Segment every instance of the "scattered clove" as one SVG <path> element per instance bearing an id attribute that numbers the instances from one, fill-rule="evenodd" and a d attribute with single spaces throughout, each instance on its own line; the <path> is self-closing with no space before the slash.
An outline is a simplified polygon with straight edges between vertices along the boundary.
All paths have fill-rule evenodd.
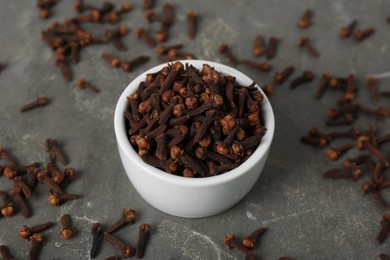
<path id="1" fill-rule="evenodd" d="M 313 11 L 310 9 L 306 9 L 301 18 L 299 19 L 298 26 L 299 27 L 302 29 L 304 29 L 310 26 L 311 24 L 311 20 L 313 15 Z"/>
<path id="2" fill-rule="evenodd" d="M 148 224 L 144 223 L 139 226 L 139 235 L 136 252 L 136 257 L 138 258 L 142 258 L 144 254 L 145 250 L 146 243 L 149 235 L 151 226 Z"/>
<path id="3" fill-rule="evenodd" d="M 237 249 L 242 252 L 248 256 L 253 255 L 253 253 L 246 247 L 240 243 L 235 239 L 234 235 L 226 235 L 224 239 L 224 243 L 227 248 L 230 249 L 236 248 Z"/>
<path id="4" fill-rule="evenodd" d="M 194 39 L 196 35 L 197 28 L 197 24 L 198 14 L 197 12 L 192 10 L 187 13 L 187 24 L 188 34 L 190 39 Z"/>
<path id="5" fill-rule="evenodd" d="M 36 101 L 34 101 L 23 106 L 20 110 L 22 113 L 36 108 L 43 107 L 44 107 L 49 104 L 49 99 L 44 96 L 39 96 Z"/>
<path id="6" fill-rule="evenodd" d="M 384 241 L 387 237 L 390 230 L 390 214 L 385 214 L 382 218 L 381 223 L 380 221 L 381 227 L 381 228 L 376 238 L 379 244 L 383 243 Z"/>
<path id="7" fill-rule="evenodd" d="M 283 84 L 284 81 L 294 72 L 295 68 L 293 66 L 289 66 L 280 72 L 275 72 L 274 77 L 274 81 L 279 84 Z"/>
<path id="8" fill-rule="evenodd" d="M 101 91 L 93 85 L 83 79 L 79 79 L 77 82 L 77 87 L 80 89 L 88 89 L 92 91 L 93 92 L 98 93 Z"/>
<path id="9" fill-rule="evenodd" d="M 54 192 L 54 193 L 49 196 L 48 201 L 48 202 L 50 205 L 58 207 L 62 205 L 64 202 L 72 200 L 79 199 L 81 196 L 77 194 L 58 194 Z"/>
<path id="10" fill-rule="evenodd" d="M 347 169 L 341 169 L 337 168 L 331 169 L 323 173 L 323 177 L 331 179 L 351 179 L 355 181 L 356 181 L 361 177 L 362 173 L 360 168 L 358 167 L 353 167 L 355 168 Z"/>
<path id="11" fill-rule="evenodd" d="M 121 66 L 121 62 L 118 58 L 114 57 L 109 54 L 105 53 L 103 53 L 101 57 L 103 58 L 101 59 L 103 59 L 109 63 L 110 63 L 113 68 L 119 68 L 117 67 Z"/>
<path id="12" fill-rule="evenodd" d="M 293 89 L 297 87 L 302 84 L 309 82 L 310 82 L 314 79 L 314 75 L 313 72 L 306 70 L 304 71 L 303 71 L 302 75 L 292 80 L 290 84 L 290 88 Z"/>
<path id="13" fill-rule="evenodd" d="M 7 193 L 3 191 L 0 191 L 0 198 L 3 204 L 1 207 L 1 215 L 5 217 L 11 217 L 14 215 L 15 211 L 13 203 L 9 201 Z"/>
<path id="14" fill-rule="evenodd" d="M 321 78 L 319 87 L 318 88 L 315 98 L 318 99 L 320 99 L 322 97 L 329 85 L 329 82 L 331 78 L 332 77 L 330 72 L 325 72 Z"/>
<path id="15" fill-rule="evenodd" d="M 340 33 L 339 33 L 341 37 L 346 38 L 350 36 L 353 32 L 357 24 L 357 20 L 353 20 L 349 25 L 340 29 Z"/>
<path id="16" fill-rule="evenodd" d="M 152 9 L 154 5 L 154 0 L 143 0 L 142 4 L 142 8 L 145 9 Z"/>
<path id="17" fill-rule="evenodd" d="M 374 28 L 367 28 L 369 29 L 361 30 L 363 31 L 359 30 L 358 30 L 354 32 L 354 36 L 355 40 L 359 42 L 362 41 L 367 38 L 373 34 L 374 34 L 375 30 Z"/>
<path id="18" fill-rule="evenodd" d="M 134 31 L 135 34 L 138 39 L 140 39 L 142 38 L 146 44 L 147 44 L 149 48 L 153 48 L 157 45 L 156 44 L 149 34 L 149 33 L 145 31 L 145 29 L 141 27 L 137 27 Z"/>
<path id="19" fill-rule="evenodd" d="M 377 103 L 378 101 L 378 94 L 377 83 L 377 79 L 373 77 L 368 77 L 367 82 L 367 86 L 369 90 L 372 103 Z"/>
<path id="20" fill-rule="evenodd" d="M 64 214 L 61 218 L 61 224 L 62 228 L 60 232 L 60 237 L 66 240 L 71 238 L 75 234 L 75 230 L 72 228 L 70 220 L 70 215 L 66 214 Z"/>
<path id="21" fill-rule="evenodd" d="M 346 144 L 339 147 L 332 147 L 327 150 L 326 154 L 328 159 L 332 161 L 338 160 L 342 154 L 343 154 L 348 151 L 348 150 L 352 148 L 352 144 L 348 143 L 350 144 Z"/>
<path id="22" fill-rule="evenodd" d="M 103 231 L 103 225 L 100 223 L 95 223 L 91 226 L 92 244 L 90 252 L 90 256 L 91 258 L 95 258 L 97 255 L 100 247 Z"/>
<path id="23" fill-rule="evenodd" d="M 49 161 L 53 159 L 53 158 L 58 160 L 62 165 L 66 165 L 68 164 L 68 160 L 67 158 L 63 152 L 59 147 L 58 143 L 56 139 L 52 139 L 48 138 L 50 139 L 46 139 L 45 144 L 46 151 L 49 153 Z"/>
<path id="24" fill-rule="evenodd" d="M 319 57 L 320 55 L 320 54 L 316 48 L 310 43 L 309 38 L 302 36 L 301 35 L 299 42 L 299 46 L 300 48 L 304 48 L 309 51 L 310 54 L 314 57 Z"/>
<path id="25" fill-rule="evenodd" d="M 276 53 L 277 48 L 278 40 L 276 37 L 272 36 L 271 36 L 269 40 L 268 47 L 267 51 L 266 56 L 267 59 L 271 59 L 274 58 L 274 57 Z"/>
<path id="26" fill-rule="evenodd" d="M 34 260 L 38 259 L 38 255 L 41 248 L 43 242 L 43 238 L 42 237 L 39 233 L 35 233 L 29 238 L 30 242 L 30 247 L 28 257 L 29 260 Z"/>
<path id="27" fill-rule="evenodd" d="M 127 245 L 122 241 L 118 238 L 116 237 L 111 234 L 105 233 L 104 236 L 104 240 L 111 244 L 113 246 L 121 252 L 124 258 L 130 257 L 131 256 L 133 252 L 133 248 Z"/>
<path id="28" fill-rule="evenodd" d="M 42 224 L 30 227 L 23 225 L 19 232 L 20 236 L 24 239 L 29 239 L 33 234 L 38 233 L 47 229 L 54 225 L 54 223 L 52 222 L 48 222 Z"/>
<path id="29" fill-rule="evenodd" d="M 252 52 L 253 56 L 257 57 L 262 56 L 265 52 L 264 39 L 262 35 L 257 35 L 254 41 L 254 47 Z"/>
<path id="30" fill-rule="evenodd" d="M 17 187 L 15 187 L 11 190 L 10 194 L 13 199 L 13 200 L 17 206 L 18 206 L 21 213 L 24 218 L 28 218 L 32 215 L 31 214 L 29 207 L 28 207 L 25 199 L 22 194 L 21 188 Z"/>
<path id="31" fill-rule="evenodd" d="M 257 229 L 254 231 L 249 235 L 244 237 L 242 244 L 246 247 L 252 249 L 256 246 L 256 240 L 265 233 L 268 229 L 263 227 L 258 229 Z"/>
<path id="32" fill-rule="evenodd" d="M 122 215 L 120 219 L 114 223 L 107 229 L 106 233 L 109 234 L 110 234 L 117 230 L 123 226 L 130 223 L 134 223 L 134 222 L 136 218 L 136 211 L 132 209 L 125 209 L 122 211 Z"/>
<path id="33" fill-rule="evenodd" d="M 242 59 L 241 58 L 240 63 L 252 68 L 265 72 L 269 72 L 271 68 L 270 64 L 266 62 L 260 63 L 255 62 L 247 59 Z"/>
<path id="34" fill-rule="evenodd" d="M 240 63 L 239 59 L 235 57 L 231 51 L 230 47 L 226 44 L 221 44 L 220 46 L 219 44 L 218 50 L 219 54 L 224 55 L 227 59 L 228 57 L 229 62 L 234 65 L 238 65 Z"/>
<path id="35" fill-rule="evenodd" d="M 130 72 L 132 71 L 138 66 L 148 61 L 149 60 L 149 56 L 148 56 L 140 55 L 142 56 L 138 56 L 129 61 L 123 61 L 121 64 L 122 69 L 126 72 Z"/>

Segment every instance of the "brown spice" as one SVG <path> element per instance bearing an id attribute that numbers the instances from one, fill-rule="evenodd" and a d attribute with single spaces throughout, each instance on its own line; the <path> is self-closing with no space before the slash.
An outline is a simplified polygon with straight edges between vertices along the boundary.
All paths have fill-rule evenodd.
<path id="1" fill-rule="evenodd" d="M 70 216 L 71 215 L 65 214 L 61 217 L 61 224 L 62 228 L 60 232 L 60 237 L 66 240 L 69 239 L 74 236 L 75 232 L 75 231 L 71 225 L 71 221 Z"/>
<path id="2" fill-rule="evenodd" d="M 350 24 L 345 27 L 344 27 L 340 29 L 340 33 L 339 33 L 341 37 L 346 38 L 350 36 L 353 32 L 357 24 L 357 20 L 352 20 Z"/>
<path id="3" fill-rule="evenodd" d="M 306 9 L 301 18 L 299 19 L 298 26 L 299 27 L 302 29 L 304 29 L 310 26 L 311 24 L 311 20 L 313 15 L 313 11 L 310 9 Z"/>

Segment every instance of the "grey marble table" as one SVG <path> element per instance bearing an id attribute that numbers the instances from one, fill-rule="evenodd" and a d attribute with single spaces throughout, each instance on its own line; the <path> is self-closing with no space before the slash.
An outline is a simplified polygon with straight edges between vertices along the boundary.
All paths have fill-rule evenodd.
<path id="1" fill-rule="evenodd" d="M 254 35 L 275 36 L 280 39 L 276 57 L 270 61 L 274 69 L 268 74 L 240 65 L 236 67 L 258 82 L 271 83 L 273 74 L 291 64 L 296 67 L 295 77 L 304 69 L 312 69 L 317 80 L 291 91 L 287 84 L 273 86 L 275 91 L 271 99 L 276 119 L 276 131 L 270 156 L 262 174 L 252 190 L 243 200 L 227 211 L 212 217 L 197 219 L 179 218 L 162 213 L 146 203 L 131 185 L 121 164 L 117 150 L 113 127 L 114 108 L 119 96 L 128 83 L 144 70 L 160 63 L 154 51 L 133 36 L 134 28 L 141 25 L 156 31 L 158 25 L 146 25 L 140 1 L 130 1 L 135 8 L 120 21 L 130 29 L 130 34 L 123 40 L 130 50 L 120 53 L 112 45 L 87 47 L 81 51 L 81 62 L 72 68 L 74 79 L 69 83 L 64 81 L 53 60 L 54 54 L 43 41 L 40 32 L 53 23 L 75 15 L 72 9 L 73 1 L 60 1 L 54 8 L 50 20 L 39 20 L 35 1 L 0 0 L 0 61 L 8 64 L 0 74 L 0 143 L 23 165 L 34 161 L 45 162 L 44 142 L 46 138 L 57 138 L 73 166 L 80 174 L 68 191 L 82 194 L 82 198 L 57 208 L 47 205 L 47 189 L 41 186 L 34 192 L 34 197 L 29 203 L 33 211 L 32 217 L 26 220 L 19 214 L 11 218 L 0 218 L 0 243 L 8 246 L 17 259 L 26 259 L 29 243 L 19 238 L 18 231 L 22 224 L 32 225 L 45 221 L 58 221 L 63 214 L 70 214 L 77 234 L 74 238 L 66 241 L 59 238 L 60 224 L 56 225 L 44 234 L 45 240 L 39 259 L 88 259 L 91 244 L 90 225 L 97 220 L 107 225 L 119 218 L 122 208 L 134 208 L 139 214 L 137 223 L 118 232 L 118 236 L 133 245 L 137 242 L 138 224 L 146 222 L 152 224 L 152 232 L 144 259 L 243 259 L 241 252 L 225 250 L 222 237 L 230 233 L 242 236 L 261 226 L 270 228 L 254 251 L 262 259 L 277 259 L 281 256 L 290 256 L 294 259 L 378 259 L 379 253 L 389 253 L 389 240 L 378 246 L 375 239 L 384 210 L 360 191 L 360 182 L 344 181 L 330 181 L 322 178 L 321 173 L 337 164 L 325 160 L 324 151 L 299 144 L 299 138 L 312 126 L 328 131 L 324 123 L 327 109 L 335 105 L 338 93 L 327 93 L 320 101 L 313 99 L 320 77 L 325 70 L 341 76 L 355 73 L 360 87 L 359 100 L 369 101 L 365 83 L 367 75 L 375 75 L 379 78 L 381 90 L 390 89 L 390 25 L 385 22 L 390 13 L 390 2 L 383 0 L 364 1 L 354 0 L 312 1 L 308 0 L 222 1 L 172 1 L 176 17 L 167 44 L 182 42 L 185 46 L 184 50 L 194 53 L 198 58 L 229 64 L 227 60 L 218 54 L 217 47 L 220 43 L 229 43 L 237 56 L 251 58 Z M 109 67 L 100 57 L 102 52 L 108 52 L 129 59 L 140 54 L 151 55 L 150 61 L 129 74 Z M 375 35 L 358 44 L 352 39 L 340 39 L 338 30 L 354 19 L 359 19 L 358 28 L 376 27 Z M 186 11 L 196 9 L 201 17 L 198 33 L 194 41 L 188 39 L 186 28 Z M 18 109 L 38 95 L 45 95 L 52 101 L 47 107 L 21 114 Z M 315 59 L 297 46 L 300 35 L 308 35 L 322 55 Z M 312 26 L 305 30 L 297 28 L 297 21 L 307 7 L 314 11 Z M 76 89 L 76 80 L 82 77 L 97 85 L 101 92 L 97 94 Z M 380 121 L 363 116 L 357 123 L 363 127 L 375 123 L 385 132 L 389 130 L 389 120 Z M 104 244 L 98 259 L 119 253 L 109 245 Z M 103 28 L 112 27 L 89 24 L 85 28 L 103 37 Z M 0 181 L 0 190 L 10 191 L 12 183 L 2 177 Z M 156 12 L 161 12 L 162 1 L 157 1 Z M 103 1 L 90 1 L 99 6 Z M 380 101 L 389 105 L 389 99 Z M 385 199 L 390 193 L 384 192 Z M 113 1 L 118 5 L 123 1 Z"/>

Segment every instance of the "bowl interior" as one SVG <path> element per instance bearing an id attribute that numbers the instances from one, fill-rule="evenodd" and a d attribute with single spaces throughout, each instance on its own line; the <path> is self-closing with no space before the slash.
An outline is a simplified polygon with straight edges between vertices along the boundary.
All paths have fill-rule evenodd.
<path id="1" fill-rule="evenodd" d="M 225 182 L 241 176 L 266 154 L 272 142 L 275 126 L 274 114 L 270 103 L 267 97 L 257 84 L 256 86 L 264 96 L 264 100 L 262 103 L 262 108 L 264 116 L 265 126 L 267 130 L 259 145 L 251 156 L 243 163 L 239 167 L 217 176 L 201 178 L 187 178 L 170 174 L 145 163 L 135 151 L 131 145 L 126 134 L 125 121 L 123 114 L 127 107 L 127 96 L 136 91 L 141 81 L 145 80 L 147 74 L 155 72 L 160 70 L 169 63 L 164 63 L 146 71 L 133 80 L 126 88 L 121 95 L 116 106 L 114 118 L 114 124 L 115 132 L 118 144 L 123 150 L 128 158 L 134 158 L 133 162 L 139 164 L 148 174 L 152 174 L 159 178 L 164 178 L 165 181 L 170 181 L 180 185 L 188 186 L 205 185 L 213 185 Z M 225 75 L 230 75 L 235 76 L 238 83 L 244 86 L 250 85 L 253 81 L 249 77 L 237 70 L 228 66 L 214 62 L 203 60 L 182 60 L 183 65 L 187 63 L 192 65 L 198 69 L 202 68 L 203 64 L 207 64 L 213 67 L 219 72 Z"/>

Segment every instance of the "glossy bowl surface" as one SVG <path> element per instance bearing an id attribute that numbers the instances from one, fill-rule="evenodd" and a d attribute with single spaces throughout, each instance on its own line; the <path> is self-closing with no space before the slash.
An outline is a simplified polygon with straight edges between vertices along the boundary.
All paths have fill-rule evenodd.
<path id="1" fill-rule="evenodd" d="M 145 80 L 147 74 L 161 70 L 168 63 L 164 63 L 146 71 L 133 80 L 122 93 L 117 103 L 114 116 L 114 128 L 120 157 L 126 173 L 132 184 L 143 199 L 156 208 L 166 213 L 177 216 L 192 218 L 206 217 L 220 213 L 228 209 L 241 200 L 255 184 L 262 171 L 268 157 L 274 133 L 275 125 L 274 116 L 271 105 L 265 94 L 262 108 L 267 131 L 260 144 L 253 154 L 240 166 L 228 172 L 217 176 L 202 178 L 186 178 L 169 174 L 145 163 L 132 147 L 128 139 L 125 128 L 125 120 L 123 114 L 127 106 L 127 96 L 136 91 L 140 82 Z M 233 75 L 241 85 L 251 85 L 252 79 L 235 69 L 225 65 L 205 60 L 186 60 L 180 62 L 190 64 L 201 70 L 203 64 L 208 64 L 225 75 Z"/>

